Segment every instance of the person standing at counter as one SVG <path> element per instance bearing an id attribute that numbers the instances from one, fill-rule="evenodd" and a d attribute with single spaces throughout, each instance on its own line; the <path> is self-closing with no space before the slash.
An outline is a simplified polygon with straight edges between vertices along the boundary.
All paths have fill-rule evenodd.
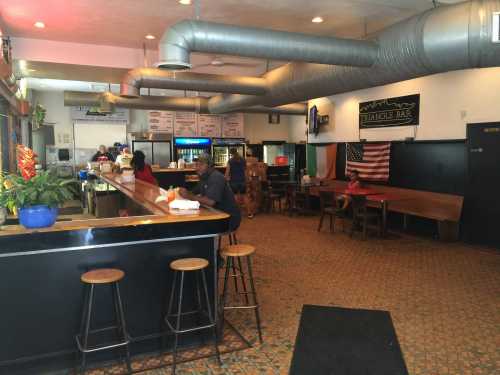
<path id="1" fill-rule="evenodd" d="M 138 150 L 133 153 L 133 157 L 130 164 L 134 170 L 134 174 L 136 179 L 156 185 L 158 185 L 158 183 L 152 172 L 151 166 L 145 162 L 145 155 L 142 151 Z"/>
<path id="2" fill-rule="evenodd" d="M 121 146 L 120 147 L 120 153 L 117 157 L 115 162 L 120 168 L 121 169 L 126 168 L 130 168 L 131 166 L 131 161 L 133 157 L 133 156 L 130 152 L 128 145 L 123 145 Z"/>
<path id="3" fill-rule="evenodd" d="M 94 155 L 92 158 L 92 162 L 96 162 L 109 161 L 113 162 L 114 158 L 112 154 L 108 151 L 105 145 L 100 145 L 98 151 Z"/>
<path id="4" fill-rule="evenodd" d="M 179 188 L 179 193 L 183 198 L 197 201 L 206 206 L 213 207 L 230 215 L 229 231 L 236 231 L 240 225 L 241 221 L 241 213 L 235 199 L 234 195 L 223 174 L 215 169 L 212 157 L 208 154 L 204 153 L 199 156 L 195 166 L 201 182 L 191 192 L 184 188 Z"/>
<path id="5" fill-rule="evenodd" d="M 227 164 L 226 169 L 225 176 L 228 181 L 236 199 L 236 202 L 241 206 L 243 202 L 243 198 L 246 191 L 246 174 L 245 176 L 246 165 L 245 161 L 235 148 L 231 148 L 229 152 L 231 156 Z"/>

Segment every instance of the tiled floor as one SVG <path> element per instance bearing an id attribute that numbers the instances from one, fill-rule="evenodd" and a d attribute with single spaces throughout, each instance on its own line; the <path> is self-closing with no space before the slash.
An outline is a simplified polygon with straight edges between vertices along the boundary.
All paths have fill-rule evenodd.
<path id="1" fill-rule="evenodd" d="M 258 216 L 243 223 L 239 236 L 240 241 L 257 245 L 254 267 L 262 310 L 265 344 L 259 345 L 256 341 L 256 333 L 251 313 L 232 312 L 227 316 L 254 345 L 251 349 L 223 355 L 223 366 L 219 367 L 212 358 L 183 364 L 178 369 L 178 374 L 287 374 L 300 313 L 303 304 L 329 305 L 390 310 L 410 375 L 491 375 L 500 373 L 500 252 L 458 243 L 450 244 L 422 238 L 408 237 L 362 241 L 358 238 L 351 239 L 340 231 L 333 235 L 325 231 L 320 234 L 316 233 L 317 217 L 288 217 L 275 214 Z M 148 375 L 171 374 L 168 368 L 143 373 Z"/>

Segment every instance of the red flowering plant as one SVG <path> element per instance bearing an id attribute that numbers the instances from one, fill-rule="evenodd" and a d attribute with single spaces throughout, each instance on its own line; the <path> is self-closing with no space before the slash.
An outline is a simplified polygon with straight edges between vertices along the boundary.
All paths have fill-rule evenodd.
<path id="1" fill-rule="evenodd" d="M 41 171 L 37 174 L 35 169 L 36 159 L 36 154 L 30 149 L 20 144 L 17 148 L 17 153 L 18 167 L 20 174 L 0 174 L 0 207 L 4 207 L 13 212 L 20 208 L 38 205 L 45 205 L 51 207 L 56 207 L 68 200 L 72 199 L 76 193 L 75 184 L 76 180 L 70 180 L 58 178 L 55 174 L 48 171 Z"/>

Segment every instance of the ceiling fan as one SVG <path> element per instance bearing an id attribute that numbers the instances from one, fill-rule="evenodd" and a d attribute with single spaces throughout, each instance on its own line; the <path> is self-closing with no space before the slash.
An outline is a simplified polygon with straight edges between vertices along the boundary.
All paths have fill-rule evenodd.
<path id="1" fill-rule="evenodd" d="M 226 67 L 230 66 L 243 67 L 256 67 L 260 65 L 260 63 L 254 63 L 236 62 L 226 61 L 222 59 L 222 58 L 218 56 L 214 56 L 211 60 L 210 62 L 203 64 L 195 65 L 194 64 L 193 69 L 201 67 Z"/>

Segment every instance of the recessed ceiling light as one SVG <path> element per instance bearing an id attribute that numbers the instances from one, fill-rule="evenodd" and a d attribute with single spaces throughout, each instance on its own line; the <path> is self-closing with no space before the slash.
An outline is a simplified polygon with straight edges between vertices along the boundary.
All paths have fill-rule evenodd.
<path id="1" fill-rule="evenodd" d="M 322 23 L 324 21 L 322 17 L 316 16 L 318 17 L 314 17 L 311 21 L 311 22 L 316 23 Z"/>
<path id="2" fill-rule="evenodd" d="M 154 40 L 155 38 L 155 36 L 151 34 L 148 34 L 144 37 L 149 40 Z"/>
<path id="3" fill-rule="evenodd" d="M 190 0 L 179 0 L 179 3 L 183 5 L 191 5 L 192 1 Z"/>
<path id="4" fill-rule="evenodd" d="M 34 23 L 34 26 L 38 28 L 45 28 L 45 24 L 43 22 L 39 21 L 38 21 Z"/>

